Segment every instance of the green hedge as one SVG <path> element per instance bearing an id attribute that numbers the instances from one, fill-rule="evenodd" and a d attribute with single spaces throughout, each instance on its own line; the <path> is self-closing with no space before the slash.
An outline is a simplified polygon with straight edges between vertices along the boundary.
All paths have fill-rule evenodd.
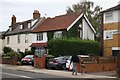
<path id="1" fill-rule="evenodd" d="M 78 38 L 73 38 L 71 39 L 53 39 L 48 42 L 49 55 L 50 54 L 51 54 L 55 56 L 72 55 L 73 53 L 80 54 L 90 54 L 95 56 L 99 56 L 100 54 L 100 46 L 99 42 L 87 40 L 82 40 Z"/>

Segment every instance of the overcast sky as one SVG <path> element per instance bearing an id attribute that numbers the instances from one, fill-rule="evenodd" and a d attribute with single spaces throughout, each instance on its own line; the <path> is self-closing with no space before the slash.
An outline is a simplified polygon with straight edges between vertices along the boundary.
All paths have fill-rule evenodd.
<path id="1" fill-rule="evenodd" d="M 35 10 L 39 10 L 39 13 L 40 11 L 42 18 L 43 16 L 48 17 L 52 17 L 64 14 L 66 13 L 67 6 L 72 6 L 73 4 L 77 4 L 75 3 L 82 1 L 80 0 L 0 0 L 0 9 L 1 7 L 0 12 L 0 31 L 6 31 L 9 27 L 11 24 L 11 19 L 12 15 L 15 15 L 17 19 L 17 23 L 18 22 L 30 19 L 32 18 L 33 11 Z M 114 6 L 117 5 L 120 0 L 90 0 L 94 2 L 94 5 L 99 5 L 104 8 L 102 9 L 104 10 L 106 9 Z M 45 15 L 46 14 L 48 15 Z"/>

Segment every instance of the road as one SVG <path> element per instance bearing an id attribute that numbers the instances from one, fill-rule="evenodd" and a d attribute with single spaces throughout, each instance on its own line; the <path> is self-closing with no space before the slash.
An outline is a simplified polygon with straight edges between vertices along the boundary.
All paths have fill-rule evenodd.
<path id="1" fill-rule="evenodd" d="M 58 76 L 47 74 L 41 73 L 29 72 L 14 70 L 6 69 L 2 69 L 2 80 L 107 80 L 105 79 L 79 79 L 81 78 L 77 79 L 79 78 L 75 79 L 67 77 L 59 76 Z M 106 79 L 109 80 L 114 80 L 112 79 Z M 116 80 L 118 79 L 113 79 Z"/>

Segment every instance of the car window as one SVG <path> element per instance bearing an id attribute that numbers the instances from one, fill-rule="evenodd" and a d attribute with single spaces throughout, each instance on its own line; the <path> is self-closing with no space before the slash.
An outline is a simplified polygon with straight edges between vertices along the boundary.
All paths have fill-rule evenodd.
<path id="1" fill-rule="evenodd" d="M 26 58 L 33 58 L 33 55 L 28 55 L 26 56 L 24 57 Z"/>

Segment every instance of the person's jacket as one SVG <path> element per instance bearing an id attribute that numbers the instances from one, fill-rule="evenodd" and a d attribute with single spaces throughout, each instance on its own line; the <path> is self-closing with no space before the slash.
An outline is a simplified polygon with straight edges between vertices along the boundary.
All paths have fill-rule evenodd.
<path id="1" fill-rule="evenodd" d="M 78 56 L 77 55 L 73 55 L 71 58 L 70 65 L 72 61 L 74 63 L 79 63 L 79 61 L 80 61 Z"/>

